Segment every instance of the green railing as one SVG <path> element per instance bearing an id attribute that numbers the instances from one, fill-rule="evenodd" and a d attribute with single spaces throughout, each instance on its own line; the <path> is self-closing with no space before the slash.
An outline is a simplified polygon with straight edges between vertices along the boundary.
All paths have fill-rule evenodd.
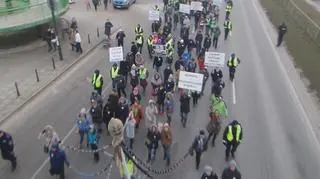
<path id="1" fill-rule="evenodd" d="M 12 0 L 12 6 L 9 6 L 4 3 L 0 3 L 0 35 L 6 34 L 8 33 L 12 33 L 40 25 L 47 23 L 51 21 L 51 11 L 46 0 Z M 58 16 L 65 12 L 68 8 L 68 0 L 56 0 L 58 1 L 55 13 Z M 13 5 L 18 3 L 18 2 L 22 4 L 18 7 Z M 1 1 L 9 1 L 7 0 L 0 0 Z"/>

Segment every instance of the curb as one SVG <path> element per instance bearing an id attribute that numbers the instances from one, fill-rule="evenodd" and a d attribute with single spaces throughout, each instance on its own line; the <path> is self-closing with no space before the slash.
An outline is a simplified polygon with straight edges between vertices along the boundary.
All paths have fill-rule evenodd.
<path id="1" fill-rule="evenodd" d="M 35 98 L 40 94 L 47 89 L 55 82 L 61 78 L 64 74 L 86 57 L 100 45 L 102 44 L 104 40 L 102 40 L 100 41 L 86 52 L 85 52 L 78 57 L 75 61 L 70 64 L 59 74 L 50 81 L 49 81 L 38 90 L 35 92 L 23 102 L 20 105 L 7 115 L 4 118 L 0 119 L 0 126 L 16 113 L 22 109 L 22 108 L 28 104 Z M 120 28 L 120 27 L 116 28 L 111 34 L 112 35 L 117 32 Z"/>

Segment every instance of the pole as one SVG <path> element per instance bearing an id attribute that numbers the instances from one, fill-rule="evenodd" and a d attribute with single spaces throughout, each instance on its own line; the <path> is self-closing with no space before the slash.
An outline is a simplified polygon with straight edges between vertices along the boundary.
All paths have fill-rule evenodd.
<path id="1" fill-rule="evenodd" d="M 121 158 L 122 166 L 124 167 L 125 177 L 126 179 L 130 179 L 132 177 L 128 175 L 130 174 L 129 173 L 128 169 L 127 164 L 123 150 L 120 146 L 119 146 L 121 154 Z"/>
<path id="2" fill-rule="evenodd" d="M 58 48 L 59 57 L 61 61 L 63 60 L 63 56 L 60 43 L 59 42 L 58 33 L 56 19 L 54 11 L 55 9 L 54 10 L 55 6 L 54 8 L 55 5 L 53 1 L 54 0 L 49 0 L 50 6 L 51 11 L 52 19 L 53 22 L 56 35 L 56 44 Z"/>
<path id="3" fill-rule="evenodd" d="M 55 71 L 56 68 L 55 61 L 53 57 L 52 58 L 52 62 L 53 68 Z"/>
<path id="4" fill-rule="evenodd" d="M 21 96 L 20 95 L 20 92 L 18 87 L 18 83 L 16 81 L 14 84 L 16 89 L 17 97 Z"/>
<path id="5" fill-rule="evenodd" d="M 37 69 L 35 69 L 35 73 L 37 82 L 39 82 L 40 81 L 39 76 Z"/>

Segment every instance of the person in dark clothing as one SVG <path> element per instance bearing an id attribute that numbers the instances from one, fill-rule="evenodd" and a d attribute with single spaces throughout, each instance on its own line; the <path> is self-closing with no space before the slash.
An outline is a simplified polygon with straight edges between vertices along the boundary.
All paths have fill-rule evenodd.
<path id="1" fill-rule="evenodd" d="M 227 161 L 231 152 L 232 159 L 233 158 L 235 157 L 235 153 L 237 149 L 237 148 L 241 142 L 243 134 L 242 128 L 240 123 L 236 120 L 234 120 L 229 124 L 228 124 L 224 131 L 223 136 L 223 143 L 226 147 L 225 154 L 225 158 Z"/>
<path id="2" fill-rule="evenodd" d="M 119 108 L 119 97 L 116 91 L 112 91 L 112 92 L 109 96 L 110 106 L 109 106 L 112 116 L 112 117 L 116 117 L 117 112 Z"/>
<path id="3" fill-rule="evenodd" d="M 214 83 L 219 80 L 221 79 L 222 81 L 223 75 L 222 70 L 221 69 L 217 70 L 219 69 L 214 69 L 213 73 L 212 71 L 211 74 L 212 82 Z"/>
<path id="4" fill-rule="evenodd" d="M 135 62 L 135 57 L 138 51 L 138 48 L 135 42 L 132 42 L 131 51 L 133 55 L 134 59 Z"/>
<path id="5" fill-rule="evenodd" d="M 132 93 L 130 95 L 130 105 L 134 104 L 136 99 L 137 99 L 139 104 L 140 104 L 141 98 L 142 100 L 140 93 L 139 95 L 139 91 L 138 87 L 135 87 L 132 91 Z"/>
<path id="6" fill-rule="evenodd" d="M 110 100 L 109 98 L 107 102 L 104 106 L 103 111 L 103 120 L 106 125 L 107 130 L 108 129 L 108 125 L 110 121 L 113 116 L 111 111 L 110 108 Z M 108 133 L 109 135 L 109 130 Z"/>
<path id="7" fill-rule="evenodd" d="M 285 23 L 283 22 L 278 28 L 278 34 L 277 47 L 278 47 L 282 44 L 283 38 L 287 31 L 287 27 Z"/>
<path id="8" fill-rule="evenodd" d="M 198 101 L 198 100 L 200 96 L 199 92 L 194 90 L 195 91 L 191 91 L 191 95 L 193 103 L 193 107 L 195 107 L 197 105 Z"/>
<path id="9" fill-rule="evenodd" d="M 97 11 L 97 9 L 99 2 L 98 0 L 92 0 L 92 4 L 94 5 L 95 11 Z"/>
<path id="10" fill-rule="evenodd" d="M 111 33 L 111 29 L 113 26 L 113 25 L 108 18 L 107 21 L 105 23 L 105 33 L 104 31 L 105 35 L 109 38 L 107 39 L 110 39 Z"/>
<path id="11" fill-rule="evenodd" d="M 207 34 L 204 40 L 204 44 L 203 45 L 206 52 L 209 51 L 209 50 L 211 46 L 211 39 L 209 35 Z"/>
<path id="12" fill-rule="evenodd" d="M 156 56 L 154 57 L 153 66 L 153 70 L 155 67 L 156 71 L 156 72 L 160 72 L 159 71 L 161 67 L 163 62 L 163 58 L 161 57 Z"/>
<path id="13" fill-rule="evenodd" d="M 124 76 L 125 80 L 125 84 L 127 84 L 128 76 L 129 70 L 130 72 L 130 67 L 131 67 L 128 60 L 127 59 L 120 62 L 120 67 L 119 72 L 120 70 L 120 75 Z"/>
<path id="14" fill-rule="evenodd" d="M 202 11 L 201 13 L 201 11 L 196 11 L 194 15 L 195 25 L 195 30 L 197 30 L 198 29 L 201 16 Z"/>
<path id="15" fill-rule="evenodd" d="M 46 33 L 45 38 L 46 41 L 48 45 L 48 49 L 49 53 L 53 48 L 52 47 L 52 41 L 51 43 L 52 39 L 52 29 L 53 28 L 49 27 Z"/>
<path id="16" fill-rule="evenodd" d="M 201 51 L 202 47 L 203 36 L 201 32 L 202 31 L 198 31 L 195 38 L 196 52 L 197 55 L 199 55 Z"/>
<path id="17" fill-rule="evenodd" d="M 118 47 L 121 46 L 123 47 L 124 41 L 124 39 L 126 36 L 123 30 L 120 29 L 117 34 L 116 37 L 116 38 L 118 41 Z"/>
<path id="18" fill-rule="evenodd" d="M 179 13 L 177 10 L 175 13 L 174 11 L 173 20 L 173 30 L 175 31 L 177 29 L 177 25 L 179 21 Z"/>
<path id="19" fill-rule="evenodd" d="M 101 125 L 103 121 L 102 111 L 102 107 L 99 105 L 98 105 L 97 101 L 93 100 L 92 101 L 91 100 L 92 104 L 92 105 L 90 109 L 90 113 L 92 117 L 92 122 L 97 126 L 99 134 L 100 133 L 102 132 L 102 128 Z"/>
<path id="20" fill-rule="evenodd" d="M 222 90 L 225 86 L 225 83 L 221 80 L 223 79 L 220 79 L 218 80 L 213 84 L 211 92 L 213 94 L 215 94 L 215 96 L 221 96 Z"/>
<path id="21" fill-rule="evenodd" d="M 171 68 L 172 67 L 168 65 L 166 69 L 164 69 L 163 74 L 164 74 L 163 79 L 163 80 L 165 83 L 168 79 L 171 73 L 172 75 L 173 73 L 173 72 Z"/>
<path id="22" fill-rule="evenodd" d="M 195 156 L 196 160 L 195 159 L 196 167 L 197 171 L 199 168 L 201 157 L 202 153 L 207 150 L 207 137 L 205 136 L 205 132 L 204 130 L 200 130 L 200 132 L 198 136 L 196 136 L 194 140 L 190 149 L 190 154 L 192 157 L 193 153 L 194 152 L 195 152 Z"/>
<path id="23" fill-rule="evenodd" d="M 229 166 L 223 170 L 222 174 L 221 179 L 241 179 L 242 177 L 241 178 L 241 173 L 239 171 L 236 167 L 237 165 L 235 161 L 233 160 L 232 159 L 229 163 Z"/>
<path id="24" fill-rule="evenodd" d="M 123 124 L 124 125 L 128 116 L 129 116 L 129 102 L 126 98 L 122 97 L 119 100 L 119 115 L 117 115 L 122 122 Z"/>
<path id="25" fill-rule="evenodd" d="M 147 137 L 148 141 L 146 141 L 145 145 L 147 146 L 148 150 L 148 156 L 147 163 L 149 163 L 150 161 L 151 165 L 154 161 L 156 157 L 156 152 L 158 148 L 159 144 L 160 139 L 161 141 L 161 136 L 156 126 L 154 125 L 148 130 Z"/>
<path id="26" fill-rule="evenodd" d="M 173 93 L 175 86 L 175 84 L 174 79 L 172 74 L 170 74 L 168 79 L 169 80 L 165 81 L 165 91 L 166 93 L 171 92 Z"/>
<path id="27" fill-rule="evenodd" d="M 60 179 L 65 179 L 64 164 L 66 164 L 68 168 L 69 166 L 70 168 L 70 164 L 66 156 L 65 152 L 61 149 L 60 149 L 58 145 L 53 145 L 49 153 L 50 161 L 50 167 L 49 172 L 51 176 L 55 175 L 59 175 Z"/>
<path id="28" fill-rule="evenodd" d="M 160 115 L 161 114 L 165 113 L 164 112 L 164 105 L 165 95 L 166 97 L 165 92 L 165 90 L 163 86 L 164 85 L 160 85 L 160 86 L 157 92 L 157 103 Z"/>
<path id="29" fill-rule="evenodd" d="M 154 33 L 154 32 L 158 33 L 161 25 L 160 25 L 159 21 L 154 21 L 151 25 L 152 32 Z"/>
<path id="30" fill-rule="evenodd" d="M 11 162 L 11 170 L 12 172 L 15 171 L 17 164 L 17 160 L 14 151 L 14 142 L 12 136 L 8 133 L 1 130 L 0 131 L 0 145 L 1 155 L 3 160 L 7 160 Z"/>
<path id="31" fill-rule="evenodd" d="M 207 81 L 209 77 L 209 74 L 207 68 L 205 67 L 204 69 L 199 71 L 200 74 L 203 74 L 203 80 L 202 89 L 200 93 L 201 96 L 203 96 L 203 94 Z"/>
<path id="32" fill-rule="evenodd" d="M 218 177 L 216 173 L 214 173 L 212 167 L 208 166 L 205 166 L 204 171 L 204 172 L 201 177 L 201 179 L 218 179 Z"/>
<path id="33" fill-rule="evenodd" d="M 185 127 L 186 127 L 187 120 L 188 114 L 190 111 L 190 98 L 187 93 L 183 93 L 180 98 L 180 110 L 181 122 L 184 128 Z"/>
<path id="34" fill-rule="evenodd" d="M 168 23 L 166 23 L 163 28 L 163 33 L 166 38 L 171 32 L 170 27 Z"/>
<path id="35" fill-rule="evenodd" d="M 177 52 L 180 59 L 185 50 L 186 46 L 184 42 L 185 41 L 181 39 L 177 44 Z"/>
<path id="36" fill-rule="evenodd" d="M 116 84 L 117 88 L 118 96 L 121 97 L 121 91 L 124 96 L 125 98 L 127 95 L 125 91 L 126 83 L 125 77 L 122 75 L 118 75 L 116 78 Z"/>
<path id="37" fill-rule="evenodd" d="M 187 46 L 189 54 L 190 53 L 191 53 L 194 47 L 195 49 L 196 46 L 195 41 L 193 39 L 189 39 L 188 42 Z"/>

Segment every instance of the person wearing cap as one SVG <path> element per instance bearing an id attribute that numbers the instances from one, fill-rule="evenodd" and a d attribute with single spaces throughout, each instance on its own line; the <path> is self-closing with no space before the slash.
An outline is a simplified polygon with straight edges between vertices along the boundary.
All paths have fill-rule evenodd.
<path id="1" fill-rule="evenodd" d="M 88 136 L 89 127 L 91 123 L 89 116 L 85 108 L 82 108 L 80 112 L 77 117 L 76 122 L 77 128 L 78 126 L 78 132 L 80 137 L 80 141 L 79 144 L 81 149 L 83 146 L 84 137 L 86 137 L 87 143 L 86 141 L 87 147 L 89 146 L 88 141 Z"/>
<path id="2" fill-rule="evenodd" d="M 133 150 L 133 146 L 135 135 L 135 131 L 136 121 L 133 117 L 133 111 L 130 111 L 130 112 L 126 120 L 124 125 L 125 135 L 127 143 L 127 144 L 131 150 L 132 148 Z"/>
<path id="3" fill-rule="evenodd" d="M 204 168 L 204 172 L 201 177 L 201 179 L 218 179 L 218 175 L 217 174 L 213 172 L 213 170 L 211 166 L 206 165 Z"/>
<path id="4" fill-rule="evenodd" d="M 145 121 L 147 129 L 148 128 L 152 126 L 152 125 L 156 125 L 157 123 L 157 118 L 158 110 L 156 104 L 156 102 L 154 100 L 150 99 L 147 106 L 145 110 L 145 114 L 146 118 Z"/>
<path id="5" fill-rule="evenodd" d="M 172 132 L 170 127 L 168 123 L 165 123 L 163 126 L 162 130 L 161 131 L 161 140 L 163 148 L 164 154 L 164 155 L 163 159 L 166 160 L 166 165 L 169 166 L 171 161 L 171 155 L 170 150 L 172 143 Z"/>
<path id="6" fill-rule="evenodd" d="M 96 90 L 101 96 L 103 84 L 103 78 L 98 69 L 96 69 L 93 75 L 92 79 L 92 83 L 94 90 Z"/>
<path id="7" fill-rule="evenodd" d="M 119 29 L 118 34 L 117 32 L 116 38 L 118 42 L 118 47 L 122 46 L 123 48 L 124 40 L 124 39 L 126 36 L 123 30 L 121 29 Z"/>
<path id="8" fill-rule="evenodd" d="M 235 160 L 231 160 L 229 163 L 229 166 L 224 169 L 222 173 L 221 179 L 241 179 L 242 177 L 240 172 L 237 168 L 237 164 L 236 164 Z"/>
<path id="9" fill-rule="evenodd" d="M 194 151 L 195 153 L 195 160 L 196 168 L 198 171 L 199 167 L 202 153 L 207 150 L 207 137 L 205 136 L 205 132 L 204 130 L 200 130 L 199 135 L 195 137 L 195 138 L 189 151 L 192 156 Z"/>
<path id="10" fill-rule="evenodd" d="M 102 106 L 100 105 L 98 105 L 97 101 L 93 100 L 91 101 L 90 116 L 91 114 L 93 124 L 95 124 L 97 126 L 99 134 L 100 133 L 102 133 L 102 126 L 101 126 L 103 122 L 102 110 Z"/>
<path id="11" fill-rule="evenodd" d="M 14 151 L 14 142 L 12 136 L 8 133 L 2 130 L 0 130 L 0 144 L 1 156 L 3 160 L 7 160 L 11 162 L 11 170 L 12 172 L 15 171 L 17 164 L 17 160 Z"/>
<path id="12" fill-rule="evenodd" d="M 110 75 L 112 82 L 112 88 L 115 89 L 116 87 L 116 79 L 119 74 L 119 68 L 117 64 L 115 63 L 114 62 L 110 70 Z"/>
<path id="13" fill-rule="evenodd" d="M 91 150 L 97 150 L 98 148 L 98 138 L 99 138 L 97 130 L 94 125 L 95 124 L 91 124 L 89 127 L 88 138 L 88 142 L 90 146 Z M 95 162 L 99 162 L 100 157 L 98 152 L 94 152 L 94 160 Z"/>
<path id="14" fill-rule="evenodd" d="M 242 139 L 243 133 L 242 127 L 240 123 L 236 120 L 234 120 L 229 124 L 227 125 L 224 131 L 223 136 L 223 144 L 226 146 L 225 155 L 226 160 L 228 160 L 231 152 L 232 159 L 233 158 L 235 157 L 235 153 Z"/>
<path id="15" fill-rule="evenodd" d="M 66 164 L 69 169 L 70 165 L 70 164 L 65 153 L 63 149 L 59 148 L 59 146 L 57 145 L 53 145 L 49 152 L 50 163 L 50 167 L 49 172 L 51 176 L 58 175 L 59 175 L 60 179 L 65 179 L 64 163 L 65 164 Z"/>
<path id="16" fill-rule="evenodd" d="M 141 65 L 139 69 L 139 80 L 140 84 L 143 89 L 143 93 L 145 93 L 146 88 L 148 83 L 147 84 L 147 79 L 149 75 L 149 73 L 147 69 L 147 68 L 142 65 Z"/>

